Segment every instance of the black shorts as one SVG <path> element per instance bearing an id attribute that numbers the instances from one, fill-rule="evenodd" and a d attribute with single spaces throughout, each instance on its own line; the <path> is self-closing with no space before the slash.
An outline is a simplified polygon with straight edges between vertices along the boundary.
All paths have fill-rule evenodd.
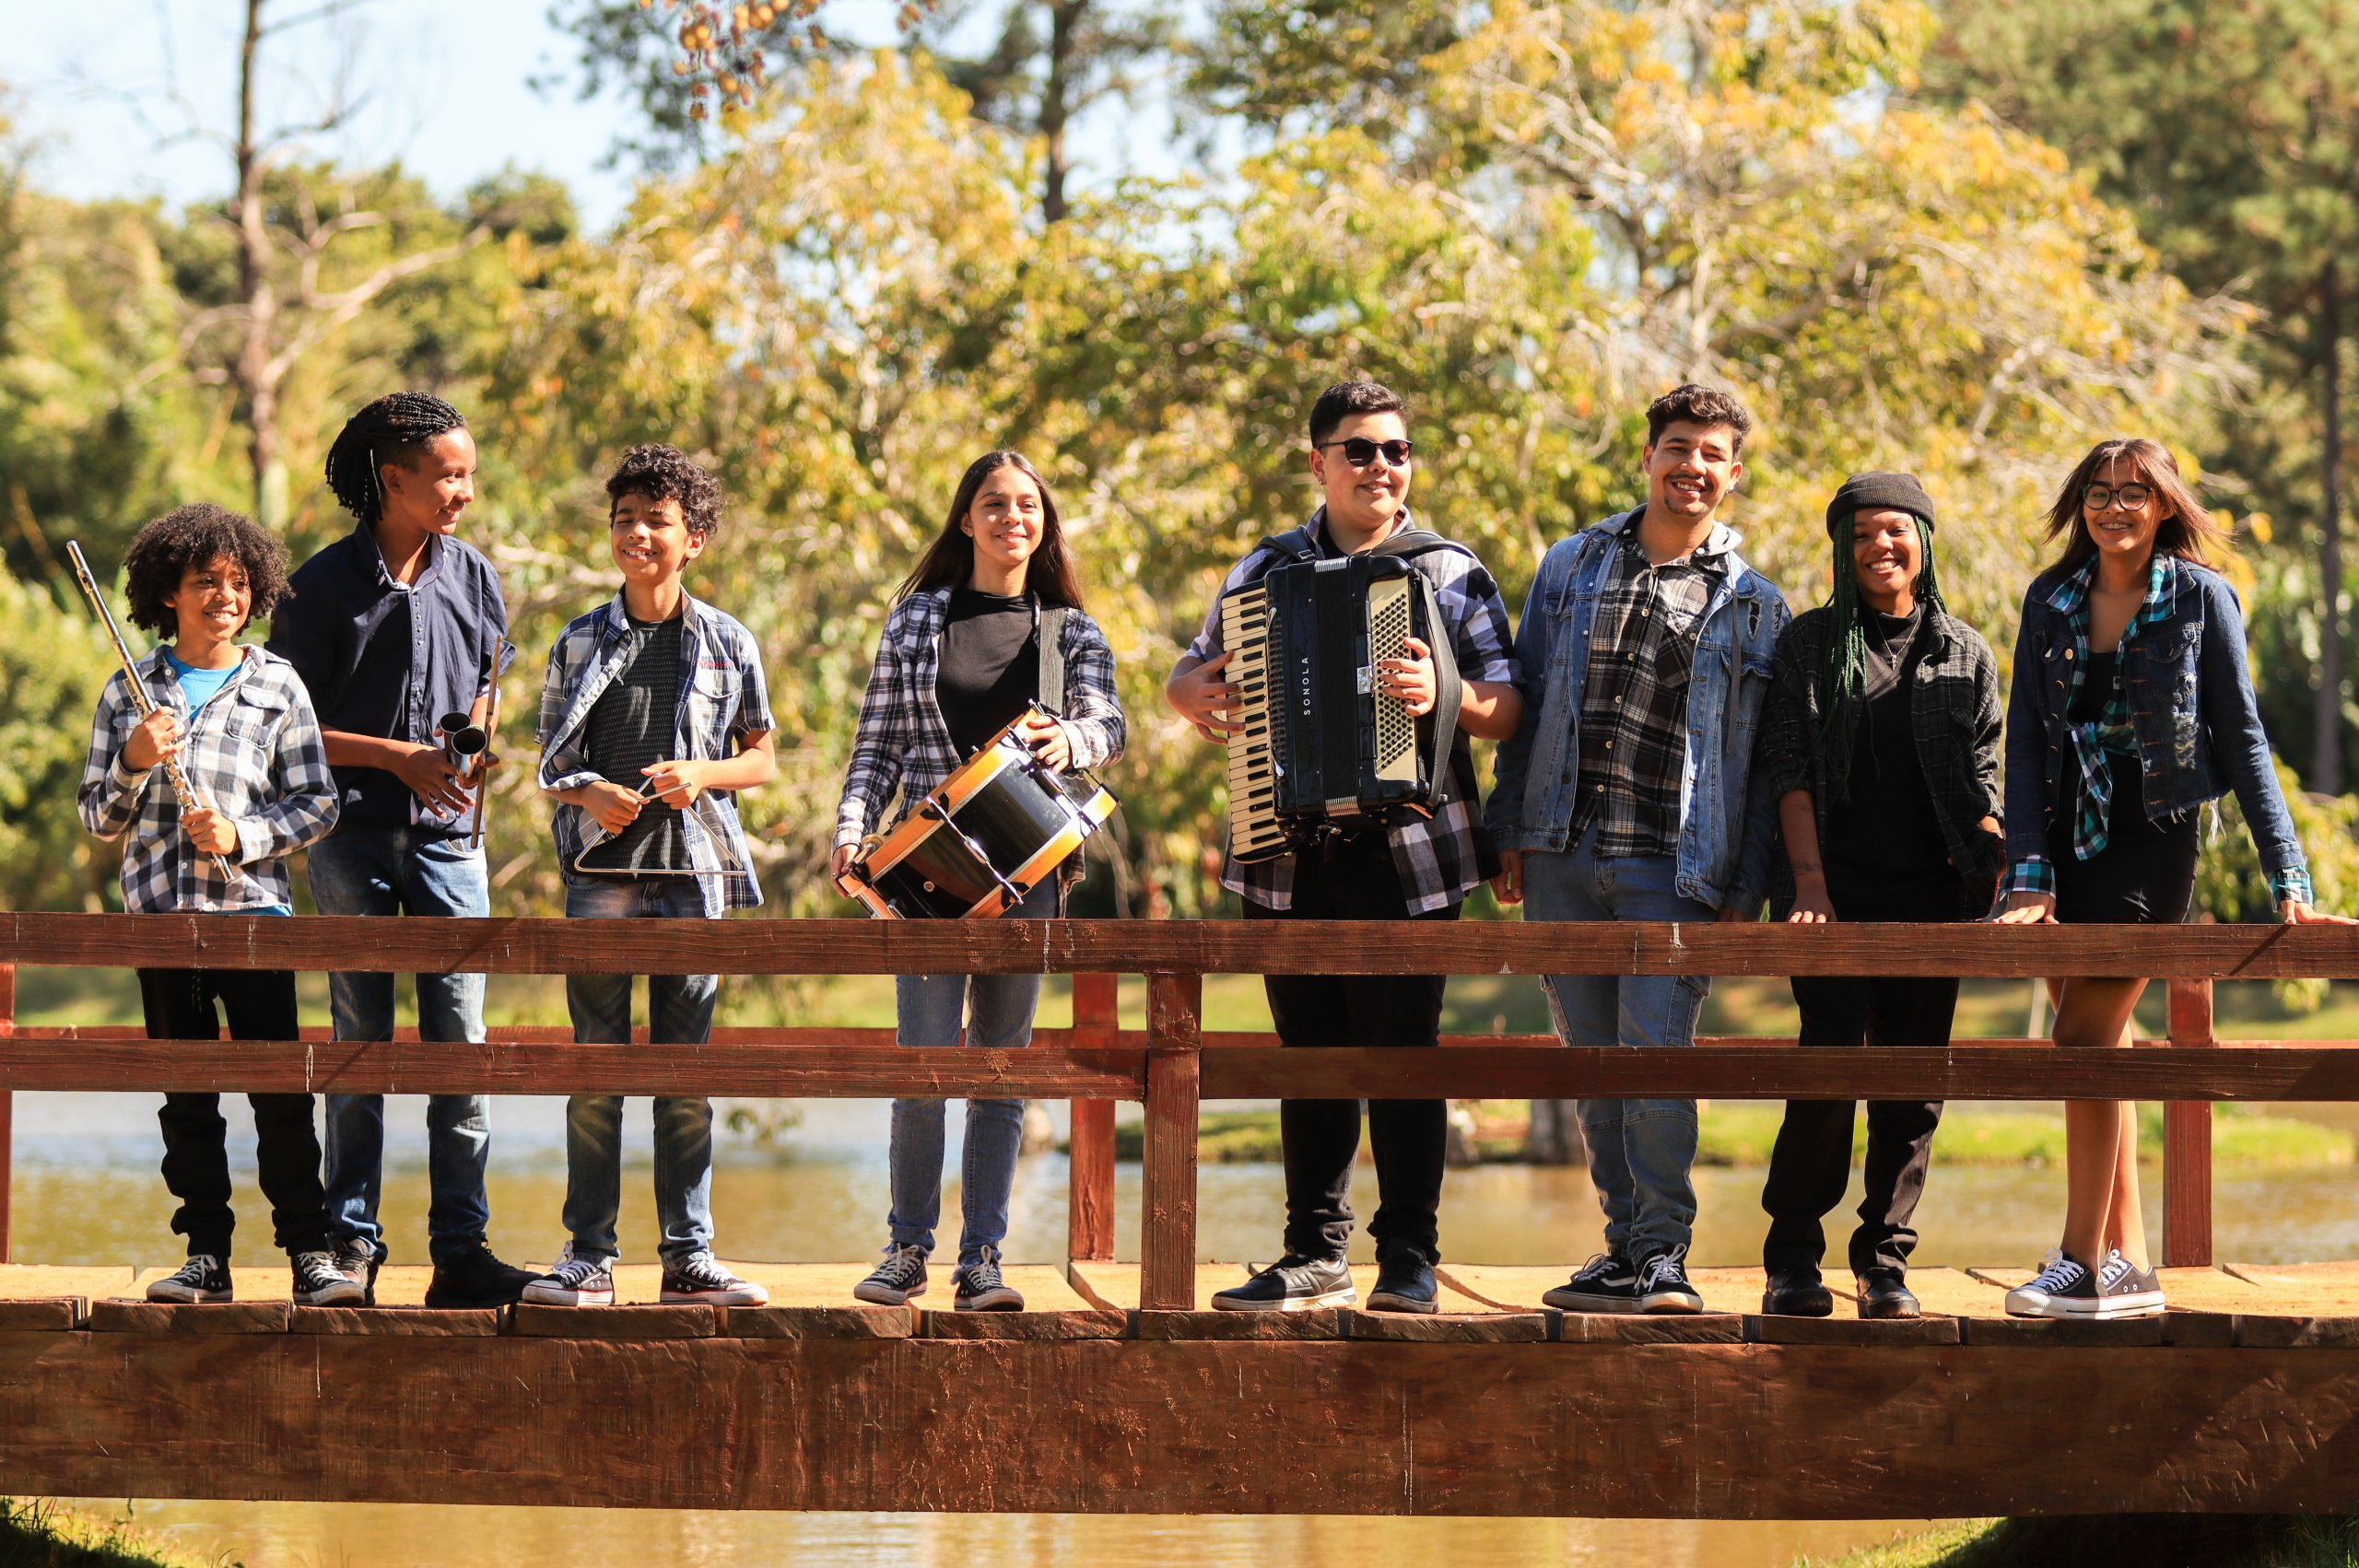
<path id="1" fill-rule="evenodd" d="M 2200 849 L 2200 808 L 2157 823 L 2147 816 L 2142 798 L 2142 773 L 2135 757 L 2111 756 L 2115 780 L 2107 848 L 2085 861 L 2073 858 L 2071 823 L 2080 809 L 2077 790 L 2071 802 L 2071 815 L 2051 834 L 2050 852 L 2059 884 L 2055 918 L 2061 923 L 2176 924 L 2184 921 L 2190 907 Z"/>

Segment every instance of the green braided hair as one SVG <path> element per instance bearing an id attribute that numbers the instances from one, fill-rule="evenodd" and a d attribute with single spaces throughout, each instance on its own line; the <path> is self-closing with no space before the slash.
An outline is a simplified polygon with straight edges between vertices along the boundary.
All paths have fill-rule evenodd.
<path id="1" fill-rule="evenodd" d="M 1833 551 L 1833 591 L 1827 609 L 1831 622 L 1820 669 L 1821 713 L 1815 755 L 1824 773 L 1830 805 L 1847 802 L 1860 707 L 1865 693 L 1866 634 L 1848 539 L 1839 539 Z M 1923 518 L 1916 519 L 1923 563 L 1914 587 L 1919 605 L 1945 610 L 1936 578 L 1931 527 Z"/>

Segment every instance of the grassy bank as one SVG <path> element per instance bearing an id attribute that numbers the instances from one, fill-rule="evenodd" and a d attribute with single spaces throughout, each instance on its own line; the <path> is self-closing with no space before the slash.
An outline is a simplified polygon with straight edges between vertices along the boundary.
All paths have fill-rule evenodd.
<path id="1" fill-rule="evenodd" d="M 124 1519 L 100 1519 L 38 1500 L 0 1498 L 0 1568 L 239 1568 L 236 1559 L 200 1559 L 168 1549 Z"/>
<path id="2" fill-rule="evenodd" d="M 2201 1563 L 2206 1568 L 2359 1568 L 2359 1521 L 2349 1517 L 2127 1515 L 2078 1518 L 1961 1521 L 1911 1534 L 1835 1559 L 1799 1558 L 1794 1568 L 2011 1568 L 2035 1562 L 2074 1568 L 2130 1562 L 2163 1568 Z"/>
<path id="3" fill-rule="evenodd" d="M 2344 1130 L 2224 1105 L 2214 1109 L 2213 1160 L 2220 1168 L 2294 1170 L 2349 1165 L 2354 1159 L 2353 1137 Z M 1936 1134 L 1935 1159 L 1946 1164 L 2041 1168 L 2061 1164 L 2065 1152 L 2062 1116 L 2049 1112 L 1969 1107 L 1948 1116 Z M 1766 1165 L 1783 1113 L 1780 1103 L 1722 1102 L 1709 1106 L 1702 1118 L 1698 1164 L 1728 1167 Z M 1271 1163 L 1280 1158 L 1277 1112 L 1271 1110 L 1206 1112 L 1200 1124 L 1199 1160 L 1209 1163 Z M 1521 1156 L 1518 1135 L 1478 1131 L 1477 1148 L 1485 1160 L 1513 1162 Z M 2141 1106 L 2142 1161 L 2160 1160 L 2163 1109 L 2158 1105 Z M 1139 1158 L 1144 1128 L 1133 1122 L 1117 1128 L 1118 1158 Z M 1492 1102 L 1477 1106 L 1478 1129 L 1521 1118 L 1504 1115 L 1506 1103 Z M 1855 1117 L 1854 1158 L 1865 1153 L 1865 1117 Z"/>

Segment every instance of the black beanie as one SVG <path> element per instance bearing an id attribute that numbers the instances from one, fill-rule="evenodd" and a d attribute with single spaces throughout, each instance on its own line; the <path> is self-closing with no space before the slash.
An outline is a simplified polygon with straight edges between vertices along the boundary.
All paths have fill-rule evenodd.
<path id="1" fill-rule="evenodd" d="M 1855 513 L 1863 510 L 1894 509 L 1910 513 L 1922 521 L 1929 532 L 1936 525 L 1932 500 L 1914 475 L 1905 474 L 1873 472 L 1853 474 L 1845 480 L 1826 507 L 1825 525 L 1832 539 L 1848 526 Z"/>

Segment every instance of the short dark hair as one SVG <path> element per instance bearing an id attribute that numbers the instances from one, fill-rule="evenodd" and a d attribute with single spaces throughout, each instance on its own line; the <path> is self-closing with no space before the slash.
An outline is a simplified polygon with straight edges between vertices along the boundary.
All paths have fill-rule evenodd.
<path id="1" fill-rule="evenodd" d="M 1314 448 L 1327 441 L 1346 416 L 1391 412 L 1402 414 L 1405 424 L 1409 412 L 1405 400 L 1385 386 L 1367 380 L 1341 381 L 1327 388 L 1313 404 L 1309 419 L 1309 437 Z"/>
<path id="2" fill-rule="evenodd" d="M 651 501 L 673 500 L 679 504 L 687 530 L 710 537 L 719 532 L 724 498 L 718 482 L 677 448 L 662 444 L 643 444 L 630 448 L 605 484 L 612 517 L 615 505 L 626 495 L 637 495 Z"/>
<path id="3" fill-rule="evenodd" d="M 245 568 L 252 595 L 248 621 L 267 615 L 288 593 L 285 548 L 273 535 L 243 515 L 211 503 L 193 503 L 147 522 L 134 539 L 123 563 L 132 624 L 163 637 L 177 635 L 179 619 L 164 599 L 177 593 L 188 570 L 227 556 Z"/>
<path id="4" fill-rule="evenodd" d="M 381 513 L 383 492 L 379 467 L 387 461 L 411 464 L 438 437 L 466 427 L 464 418 L 455 407 L 436 395 L 417 392 L 399 392 L 376 399 L 351 416 L 330 446 L 324 468 L 325 481 L 340 504 L 359 522 L 374 522 Z"/>
<path id="5" fill-rule="evenodd" d="M 1675 422 L 1685 422 L 1703 427 L 1724 426 L 1733 430 L 1732 454 L 1740 453 L 1752 427 L 1752 418 L 1740 402 L 1729 392 L 1687 382 L 1655 399 L 1647 411 L 1649 446 L 1658 444 L 1666 427 Z"/>

